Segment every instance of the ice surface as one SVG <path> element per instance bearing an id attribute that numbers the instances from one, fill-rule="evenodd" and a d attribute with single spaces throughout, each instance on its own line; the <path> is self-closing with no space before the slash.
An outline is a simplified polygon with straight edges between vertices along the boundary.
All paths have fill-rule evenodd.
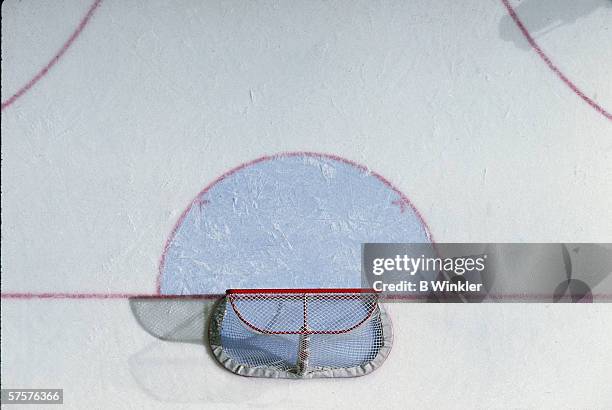
<path id="1" fill-rule="evenodd" d="M 2 292 L 154 293 L 164 243 L 195 194 L 231 168 L 265 155 L 291 151 L 326 152 L 363 164 L 388 179 L 417 206 L 437 241 L 612 242 L 612 123 L 577 96 L 525 42 L 500 1 L 282 2 L 103 1 L 70 47 L 39 81 L 2 111 Z M 375 374 L 359 379 L 294 383 L 266 380 L 246 381 L 219 368 L 196 337 L 185 343 L 161 341 L 140 326 L 126 300 L 2 299 L 2 387 L 65 388 L 65 408 L 192 406 L 196 408 L 313 407 L 373 408 L 383 402 L 390 408 L 498 407 L 611 408 L 611 306 L 527 305 L 431 305 L 397 304 L 390 307 L 397 339 L 388 361 Z M 512 1 L 543 50 L 583 93 L 609 111 L 612 107 L 611 9 L 609 0 L 576 2 Z M 90 4 L 72 0 L 49 3 L 9 0 L 2 3 L 2 102 L 7 101 L 52 59 L 79 25 Z M 389 190 L 366 178 L 363 201 L 379 207 L 381 222 L 395 221 L 415 238 L 424 234 L 408 209 L 402 214 Z M 324 160 L 317 172 L 322 184 L 347 177 L 345 191 L 360 173 Z M 215 208 L 214 196 L 209 205 L 219 221 L 227 207 Z M 243 196 L 254 192 L 241 185 L 234 191 Z M 251 175 L 255 187 L 266 182 Z M 229 201 L 230 189 L 219 197 Z"/>

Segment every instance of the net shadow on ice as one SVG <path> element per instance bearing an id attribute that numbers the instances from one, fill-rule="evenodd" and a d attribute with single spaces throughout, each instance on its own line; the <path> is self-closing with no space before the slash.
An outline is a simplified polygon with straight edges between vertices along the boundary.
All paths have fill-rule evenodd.
<path id="1" fill-rule="evenodd" d="M 211 313 L 218 299 L 204 298 L 131 298 L 129 302 L 131 311 L 139 325 L 149 334 L 163 341 L 187 343 L 202 345 L 208 345 L 208 329 Z"/>

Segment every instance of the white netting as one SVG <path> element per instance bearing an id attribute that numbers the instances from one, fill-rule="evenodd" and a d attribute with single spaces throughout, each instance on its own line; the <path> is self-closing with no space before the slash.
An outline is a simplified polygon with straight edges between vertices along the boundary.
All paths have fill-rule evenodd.
<path id="1" fill-rule="evenodd" d="M 292 377 L 287 374 L 299 377 L 316 377 L 315 373 L 325 372 L 336 377 L 343 372 L 333 372 L 334 368 L 348 371 L 345 376 L 364 374 L 372 370 L 366 367 L 372 364 L 381 354 L 383 347 L 389 350 L 390 336 L 385 334 L 386 329 L 381 317 L 381 310 L 377 303 L 377 294 L 370 292 L 329 291 L 324 293 L 305 291 L 301 293 L 282 293 L 276 292 L 264 293 L 229 293 L 220 307 L 221 311 L 211 330 L 211 345 L 217 344 L 225 357 L 229 358 L 233 366 L 241 366 L 244 375 L 263 375 L 271 377 Z M 355 374 L 349 374 L 353 368 Z"/>

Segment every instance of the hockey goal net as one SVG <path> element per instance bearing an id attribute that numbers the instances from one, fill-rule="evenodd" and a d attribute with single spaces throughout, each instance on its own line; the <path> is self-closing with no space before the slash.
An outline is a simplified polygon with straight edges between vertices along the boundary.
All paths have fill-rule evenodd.
<path id="1" fill-rule="evenodd" d="M 391 324 L 378 302 L 378 293 L 368 289 L 242 289 L 238 290 L 228 290 L 224 299 L 216 308 L 210 325 L 209 338 L 212 350 L 219 362 L 235 373 L 247 376 L 300 378 L 323 377 L 351 377 L 367 374 L 380 365 L 389 353 L 392 339 Z"/>

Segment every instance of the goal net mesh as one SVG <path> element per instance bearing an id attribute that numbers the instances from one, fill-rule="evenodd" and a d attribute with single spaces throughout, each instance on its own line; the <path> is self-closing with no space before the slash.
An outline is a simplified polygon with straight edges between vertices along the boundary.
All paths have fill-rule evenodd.
<path id="1" fill-rule="evenodd" d="M 387 356 L 391 343 L 391 325 L 382 309 L 378 304 L 376 292 L 361 290 L 298 290 L 284 291 L 246 290 L 242 291 L 229 291 L 216 310 L 211 323 L 209 339 L 215 356 L 224 366 L 238 374 L 249 376 L 298 378 L 323 377 L 351 377 L 366 374 L 378 367 Z"/>

